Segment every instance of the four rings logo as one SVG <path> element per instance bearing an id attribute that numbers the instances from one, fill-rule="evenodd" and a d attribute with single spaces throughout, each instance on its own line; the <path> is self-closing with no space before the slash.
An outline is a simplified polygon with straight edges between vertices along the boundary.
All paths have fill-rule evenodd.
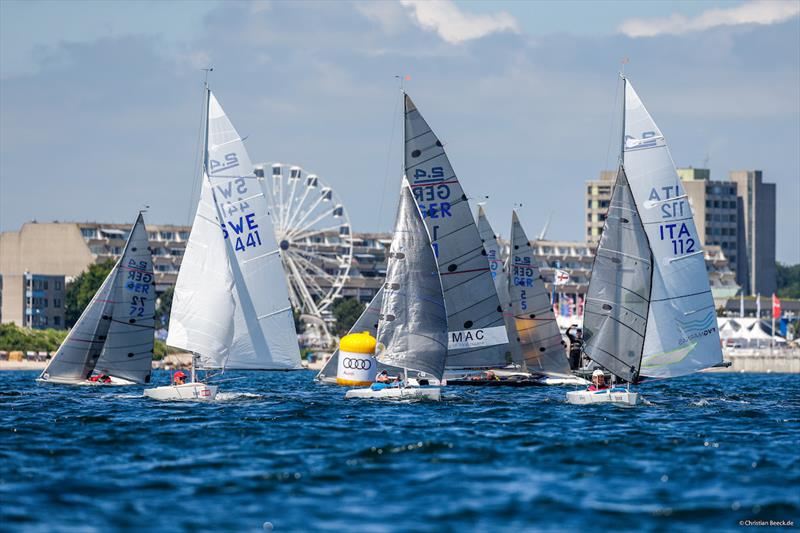
<path id="1" fill-rule="evenodd" d="M 372 361 L 367 359 L 362 359 L 344 358 L 342 363 L 344 368 L 350 369 L 354 369 L 365 370 L 370 369 L 372 365 Z"/>

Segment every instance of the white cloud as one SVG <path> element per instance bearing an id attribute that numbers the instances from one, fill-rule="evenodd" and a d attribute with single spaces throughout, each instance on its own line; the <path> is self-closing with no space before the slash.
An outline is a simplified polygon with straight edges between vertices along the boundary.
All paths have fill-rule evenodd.
<path id="1" fill-rule="evenodd" d="M 693 31 L 704 30 L 720 26 L 727 26 L 745 24 L 757 24 L 766 25 L 783 22 L 800 14 L 800 2 L 793 0 L 751 0 L 735 7 L 728 8 L 707 10 L 692 18 L 679 14 L 673 14 L 666 18 L 640 19 L 627 19 L 619 26 L 618 31 L 630 37 L 649 37 L 666 34 L 677 35 Z"/>
<path id="2" fill-rule="evenodd" d="M 450 44 L 457 44 L 470 40 L 480 38 L 498 32 L 510 31 L 515 33 L 519 32 L 519 26 L 515 18 L 503 11 L 486 14 L 472 14 L 461 11 L 452 0 L 399 0 L 403 6 L 412 8 L 415 20 L 423 29 L 436 31 L 441 38 Z"/>

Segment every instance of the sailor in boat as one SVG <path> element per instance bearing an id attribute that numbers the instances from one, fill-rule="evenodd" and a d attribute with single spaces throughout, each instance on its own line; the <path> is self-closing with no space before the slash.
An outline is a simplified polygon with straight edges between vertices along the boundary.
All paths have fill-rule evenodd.
<path id="1" fill-rule="evenodd" d="M 605 383 L 605 376 L 604 372 L 600 369 L 595 369 L 592 374 L 592 382 L 587 388 L 588 391 L 596 391 L 605 390 L 611 387 Z"/>
<path id="2" fill-rule="evenodd" d="M 102 372 L 100 373 L 95 375 L 89 378 L 90 382 L 106 384 L 111 382 L 111 377 L 106 374 Z"/>
<path id="3" fill-rule="evenodd" d="M 184 385 L 186 382 L 186 374 L 182 371 L 177 371 L 173 376 L 173 384 L 177 386 L 178 385 Z"/>
<path id="4" fill-rule="evenodd" d="M 500 379 L 495 372 L 491 370 L 487 370 L 478 375 L 471 378 L 472 380 L 477 381 L 485 380 L 488 381 L 499 381 Z"/>

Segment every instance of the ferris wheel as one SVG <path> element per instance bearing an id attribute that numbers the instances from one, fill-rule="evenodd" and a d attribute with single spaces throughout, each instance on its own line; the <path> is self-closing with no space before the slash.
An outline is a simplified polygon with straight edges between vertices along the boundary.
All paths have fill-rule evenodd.
<path id="1" fill-rule="evenodd" d="M 294 307 L 302 313 L 322 318 L 325 312 L 340 294 L 349 274 L 353 255 L 353 246 L 349 216 L 338 196 L 318 175 L 306 173 L 301 167 L 277 163 L 267 163 L 256 168 L 256 175 L 264 178 L 265 195 L 273 216 L 273 224 L 289 286 L 290 298 Z"/>

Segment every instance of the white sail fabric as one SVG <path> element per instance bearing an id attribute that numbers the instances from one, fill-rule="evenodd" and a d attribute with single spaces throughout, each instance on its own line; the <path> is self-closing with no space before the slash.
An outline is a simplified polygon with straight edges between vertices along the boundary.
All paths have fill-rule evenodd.
<path id="1" fill-rule="evenodd" d="M 508 265 L 502 258 L 502 251 L 495 233 L 485 214 L 483 207 L 479 205 L 477 216 L 477 225 L 480 237 L 487 255 L 495 287 L 502 309 L 509 342 L 508 347 L 511 353 L 511 359 L 514 363 L 523 364 L 524 360 L 522 356 L 510 301 Z"/>
<path id="2" fill-rule="evenodd" d="M 139 383 L 148 383 L 150 379 L 154 344 L 155 283 L 153 272 L 152 255 L 149 248 L 148 235 L 141 212 L 132 229 L 120 260 L 116 268 L 118 273 L 114 280 L 111 290 L 112 307 L 109 311 L 110 323 L 102 352 L 95 366 L 96 370 L 108 375 Z"/>
<path id="3" fill-rule="evenodd" d="M 627 85 L 625 95 L 625 117 L 624 168 L 648 237 L 654 261 L 650 301 L 640 374 L 644 376 L 663 378 L 688 374 L 723 362 L 714 304 L 705 265 L 701 239 L 696 229 L 690 204 L 678 176 L 664 137 L 645 108 L 632 86 L 625 80 Z"/>
<path id="4" fill-rule="evenodd" d="M 400 197 L 394 234 L 387 263 L 387 273 L 383 294 L 383 300 L 377 334 L 378 347 L 376 351 L 378 361 L 385 364 L 427 373 L 439 379 L 443 376 L 447 355 L 447 314 L 436 261 L 429 237 L 409 187 L 404 183 Z"/>
<path id="5" fill-rule="evenodd" d="M 448 313 L 448 368 L 482 368 L 504 366 L 512 360 L 501 307 L 492 279 L 488 262 L 468 201 L 442 145 L 409 97 L 405 94 L 405 171 L 429 234 L 437 260 Z"/>
<path id="6" fill-rule="evenodd" d="M 512 211 L 510 278 L 510 300 L 521 352 L 529 371 L 549 375 L 567 376 L 571 374 L 565 350 L 565 343 L 562 338 L 544 282 L 536 263 L 532 247 L 519 221 L 516 211 Z"/>
<path id="7" fill-rule="evenodd" d="M 585 302 L 583 329 L 583 350 L 590 358 L 615 375 L 629 382 L 637 382 L 644 342 L 651 288 L 652 260 L 647 236 L 625 175 L 624 168 L 620 167 L 612 194 L 601 238 L 597 248 Z"/>
<path id="8" fill-rule="evenodd" d="M 41 380 L 65 383 L 80 383 L 90 378 L 101 353 L 111 323 L 110 319 L 113 302 L 110 296 L 118 271 L 116 266 L 108 275 L 94 296 L 49 363 L 40 376 Z"/>
<path id="9" fill-rule="evenodd" d="M 181 289 L 180 318 L 171 341 L 178 342 L 177 346 L 198 353 L 204 368 L 284 370 L 301 368 L 299 349 L 284 273 L 267 203 L 242 141 L 213 94 L 208 90 L 207 150 L 206 168 L 200 204 L 190 239 L 190 247 L 197 227 L 201 228 L 192 253 L 190 269 L 184 274 L 182 266 L 178 285 Z M 184 264 L 191 251 L 187 248 Z M 216 323 L 209 328 L 209 319 Z"/>
<path id="10" fill-rule="evenodd" d="M 234 285 L 234 299 L 236 303 L 233 337 L 225 367 L 231 369 L 301 369 L 299 347 L 279 247 L 276 241 L 269 209 L 261 184 L 253 173 L 253 168 L 241 139 L 213 94 L 209 91 L 207 171 L 221 218 L 222 232 L 225 238 Z"/>
<path id="11" fill-rule="evenodd" d="M 224 365 L 233 337 L 233 317 L 236 306 L 233 295 L 233 278 L 229 264 L 225 242 L 220 226 L 210 184 L 204 173 L 201 188 L 200 199 L 175 286 L 170 317 L 167 344 L 200 355 L 200 365 L 206 368 L 218 368 Z"/>

